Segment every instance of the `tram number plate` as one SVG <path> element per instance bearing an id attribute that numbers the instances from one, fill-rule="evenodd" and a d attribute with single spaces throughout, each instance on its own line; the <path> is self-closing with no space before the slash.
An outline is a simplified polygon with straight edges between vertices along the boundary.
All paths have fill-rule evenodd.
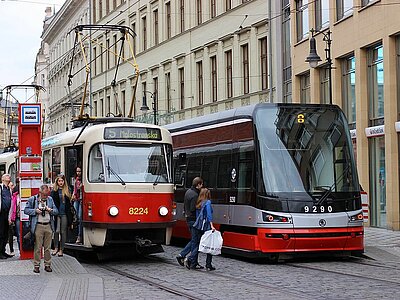
<path id="1" fill-rule="evenodd" d="M 130 207 L 129 210 L 129 214 L 132 215 L 147 215 L 149 210 L 148 209 L 147 207 Z"/>
<path id="2" fill-rule="evenodd" d="M 331 205 L 324 207 L 326 206 L 306 206 L 308 205 L 304 206 L 304 212 L 307 213 L 329 213 L 333 212 L 333 209 Z"/>

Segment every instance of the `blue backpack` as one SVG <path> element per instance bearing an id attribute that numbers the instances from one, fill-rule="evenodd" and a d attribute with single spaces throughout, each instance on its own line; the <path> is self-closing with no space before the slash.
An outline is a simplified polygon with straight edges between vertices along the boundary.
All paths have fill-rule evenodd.
<path id="1" fill-rule="evenodd" d="M 211 227 L 210 223 L 207 219 L 207 214 L 205 208 L 207 201 L 209 201 L 208 199 L 202 206 L 194 224 L 193 223 L 193 227 L 201 231 L 206 231 L 210 229 L 211 229 Z"/>

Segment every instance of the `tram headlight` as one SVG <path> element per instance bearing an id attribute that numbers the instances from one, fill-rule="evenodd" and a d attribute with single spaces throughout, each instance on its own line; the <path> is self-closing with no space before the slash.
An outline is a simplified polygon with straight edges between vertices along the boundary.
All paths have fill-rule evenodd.
<path id="1" fill-rule="evenodd" d="M 362 211 L 361 213 L 351 216 L 349 216 L 349 222 L 358 222 L 363 220 L 364 219 Z"/>
<path id="2" fill-rule="evenodd" d="M 109 209 L 109 214 L 114 217 L 118 215 L 119 211 L 117 207 L 115 206 L 111 206 Z"/>
<path id="3" fill-rule="evenodd" d="M 162 205 L 159 209 L 159 214 L 162 216 L 166 216 L 168 213 L 169 212 L 167 207 L 163 206 Z"/>

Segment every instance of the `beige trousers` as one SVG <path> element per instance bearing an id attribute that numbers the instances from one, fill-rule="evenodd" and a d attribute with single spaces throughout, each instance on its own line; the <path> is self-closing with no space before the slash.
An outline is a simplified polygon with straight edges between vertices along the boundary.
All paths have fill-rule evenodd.
<path id="1" fill-rule="evenodd" d="M 52 236 L 52 231 L 50 223 L 46 225 L 38 224 L 36 226 L 35 232 L 34 255 L 34 266 L 40 266 L 41 253 L 42 245 L 44 248 L 44 265 L 46 266 L 50 266 L 51 264 L 51 256 L 50 252 Z"/>

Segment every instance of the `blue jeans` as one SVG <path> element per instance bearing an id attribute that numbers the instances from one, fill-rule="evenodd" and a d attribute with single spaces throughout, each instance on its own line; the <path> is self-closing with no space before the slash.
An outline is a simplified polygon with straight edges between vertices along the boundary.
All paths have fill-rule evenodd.
<path id="1" fill-rule="evenodd" d="M 180 253 L 181 258 L 182 257 L 186 257 L 191 251 L 193 235 L 193 224 L 196 222 L 194 221 L 187 221 L 188 228 L 191 234 L 191 239 Z"/>
<path id="2" fill-rule="evenodd" d="M 15 230 L 14 235 L 16 236 L 17 240 L 18 247 L 19 251 L 21 249 L 20 246 L 20 219 L 18 216 L 15 221 Z"/>
<path id="3" fill-rule="evenodd" d="M 188 258 L 188 262 L 191 268 L 194 268 L 198 263 L 198 252 L 200 240 L 203 233 L 203 231 L 201 231 L 193 227 L 192 235 L 191 253 L 189 257 Z"/>
<path id="4" fill-rule="evenodd" d="M 78 237 L 81 237 L 82 235 L 82 201 L 74 201 L 74 203 L 73 203 L 76 213 L 78 224 Z"/>

